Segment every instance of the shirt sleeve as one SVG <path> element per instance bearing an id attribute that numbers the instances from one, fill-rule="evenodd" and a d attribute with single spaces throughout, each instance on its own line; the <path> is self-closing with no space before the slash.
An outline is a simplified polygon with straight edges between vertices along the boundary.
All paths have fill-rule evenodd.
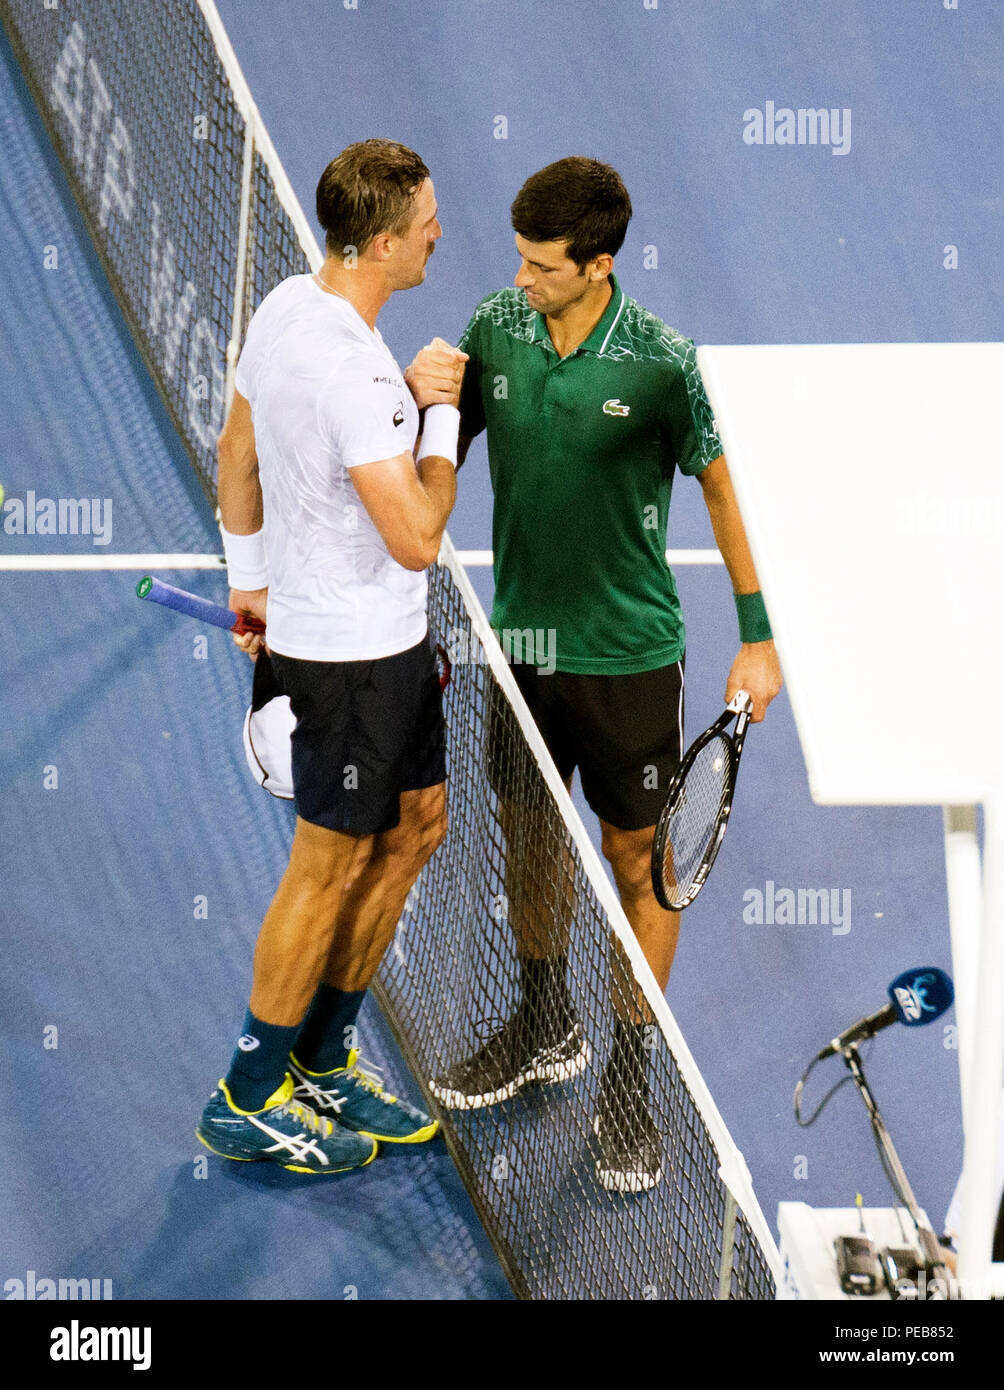
<path id="1" fill-rule="evenodd" d="M 485 429 L 486 423 L 481 390 L 483 366 L 479 353 L 481 341 L 481 321 L 476 313 L 470 321 L 458 344 L 460 350 L 469 354 L 469 360 L 466 364 L 459 405 L 461 419 L 460 424 L 460 435 L 472 439 Z"/>
<path id="2" fill-rule="evenodd" d="M 400 376 L 388 374 L 388 364 L 381 359 L 371 363 L 358 359 L 340 367 L 329 376 L 320 393 L 317 407 L 319 432 L 347 469 L 396 457 L 412 449 L 415 442 L 408 429 L 408 412 L 405 404 L 408 388 Z"/>
<path id="3" fill-rule="evenodd" d="M 244 397 L 250 401 L 252 397 L 256 356 L 257 333 L 255 329 L 255 319 L 253 315 L 248 328 L 235 371 L 234 382 L 237 391 Z"/>
<path id="4" fill-rule="evenodd" d="M 682 360 L 673 365 L 673 380 L 667 393 L 667 428 L 673 459 L 679 471 L 688 476 L 697 476 L 723 452 L 712 411 L 696 361 L 696 350 L 692 341 L 687 340 Z"/>

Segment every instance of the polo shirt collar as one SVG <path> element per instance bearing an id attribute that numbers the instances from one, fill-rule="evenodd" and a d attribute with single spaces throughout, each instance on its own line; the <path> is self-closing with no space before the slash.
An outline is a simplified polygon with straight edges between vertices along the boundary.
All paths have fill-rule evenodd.
<path id="1" fill-rule="evenodd" d="M 609 278 L 612 293 L 611 298 L 600 319 L 587 338 L 580 346 L 578 351 L 588 351 L 598 355 L 606 347 L 613 332 L 623 313 L 626 303 L 626 297 L 612 273 Z M 553 346 L 546 325 L 545 316 L 535 311 L 532 329 L 532 342 L 542 342 L 553 351 Z"/>

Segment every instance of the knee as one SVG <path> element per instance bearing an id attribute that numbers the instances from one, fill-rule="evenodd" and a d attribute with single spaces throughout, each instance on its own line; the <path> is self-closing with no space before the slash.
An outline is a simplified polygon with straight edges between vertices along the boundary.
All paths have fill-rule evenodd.
<path id="1" fill-rule="evenodd" d="M 424 865 L 444 841 L 447 831 L 447 814 L 444 800 L 442 805 L 423 819 L 419 827 L 417 837 L 417 853 Z"/>
<path id="2" fill-rule="evenodd" d="M 604 824 L 602 835 L 602 847 L 604 855 L 610 864 L 621 897 L 636 899 L 652 892 L 651 873 L 651 855 L 652 835 L 650 831 L 624 831 Z"/>
<path id="3" fill-rule="evenodd" d="M 414 878 L 443 842 L 448 831 L 445 795 L 428 798 L 409 809 L 397 831 L 394 858 L 402 874 Z"/>
<path id="4" fill-rule="evenodd" d="M 366 852 L 372 836 L 363 841 L 298 820 L 287 873 L 301 889 L 315 898 L 339 897 L 347 880 L 352 873 L 361 851 Z"/>

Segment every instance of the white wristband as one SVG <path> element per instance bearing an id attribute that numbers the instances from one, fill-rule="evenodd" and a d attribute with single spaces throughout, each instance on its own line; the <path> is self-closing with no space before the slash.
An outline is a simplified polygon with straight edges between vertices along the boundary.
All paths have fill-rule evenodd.
<path id="1" fill-rule="evenodd" d="M 460 413 L 457 407 L 445 404 L 435 404 L 426 408 L 424 421 L 421 446 L 417 458 L 417 463 L 428 456 L 439 456 L 447 459 L 456 469 L 457 463 L 457 452 L 460 422 Z"/>
<path id="2" fill-rule="evenodd" d="M 268 587 L 268 573 L 263 529 L 248 535 L 233 534 L 227 531 L 221 524 L 220 528 L 223 540 L 230 588 L 243 591 L 253 591 Z"/>

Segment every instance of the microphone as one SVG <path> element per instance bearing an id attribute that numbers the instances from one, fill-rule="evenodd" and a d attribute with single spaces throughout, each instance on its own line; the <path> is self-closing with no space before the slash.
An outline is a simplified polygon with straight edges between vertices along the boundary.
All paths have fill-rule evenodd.
<path id="1" fill-rule="evenodd" d="M 920 1026 L 932 1022 L 943 1014 L 953 1002 L 954 991 L 951 979 L 945 972 L 935 967 L 919 967 L 902 973 L 887 987 L 891 1002 L 875 1012 L 859 1020 L 844 1031 L 817 1054 L 816 1060 L 820 1061 L 842 1052 L 845 1047 L 871 1037 L 880 1030 L 898 1021 L 909 1027 Z"/>

